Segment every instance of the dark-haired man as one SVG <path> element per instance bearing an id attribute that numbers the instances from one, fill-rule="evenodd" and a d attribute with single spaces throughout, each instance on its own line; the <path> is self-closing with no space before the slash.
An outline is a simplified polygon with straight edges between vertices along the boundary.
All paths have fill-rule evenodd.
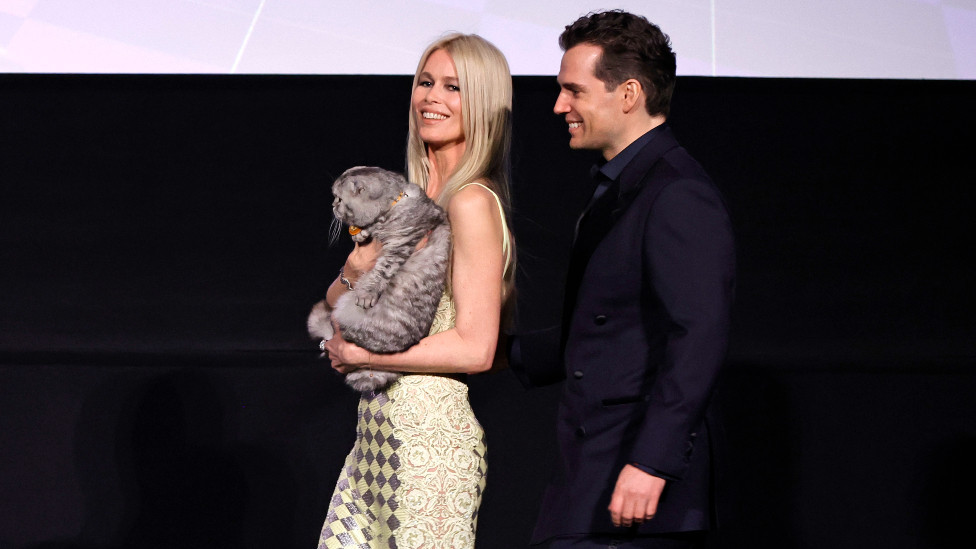
<path id="1" fill-rule="evenodd" d="M 677 143 L 666 121 L 675 80 L 675 59 L 668 36 L 644 18 L 620 11 L 592 13 L 567 26 L 559 40 L 564 53 L 557 79 L 561 89 L 553 110 L 567 121 L 571 148 L 599 150 L 603 162 L 592 170 L 600 185 L 579 220 L 568 275 L 563 327 L 550 333 L 515 337 L 511 362 L 522 379 L 540 383 L 559 362 L 566 379 L 559 407 L 557 431 L 560 459 L 545 495 L 532 541 L 556 548 L 697 547 L 702 532 L 712 527 L 712 439 L 714 424 L 711 397 L 726 351 L 734 281 L 734 247 L 730 221 L 722 197 L 700 165 Z"/>

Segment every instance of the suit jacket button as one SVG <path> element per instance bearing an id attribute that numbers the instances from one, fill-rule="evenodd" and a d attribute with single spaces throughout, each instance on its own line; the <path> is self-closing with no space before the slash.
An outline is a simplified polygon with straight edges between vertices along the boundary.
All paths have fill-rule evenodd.
<path id="1" fill-rule="evenodd" d="M 585 427 L 581 426 L 576 429 L 575 434 L 577 437 L 581 438 L 585 437 L 586 433 Z"/>
<path id="2" fill-rule="evenodd" d="M 607 317 L 604 315 L 597 315 L 594 319 L 594 323 L 598 326 L 601 326 L 607 323 Z"/>
<path id="3" fill-rule="evenodd" d="M 575 379 L 581 379 L 584 377 L 584 373 L 582 371 L 578 370 L 574 372 L 573 375 Z"/>

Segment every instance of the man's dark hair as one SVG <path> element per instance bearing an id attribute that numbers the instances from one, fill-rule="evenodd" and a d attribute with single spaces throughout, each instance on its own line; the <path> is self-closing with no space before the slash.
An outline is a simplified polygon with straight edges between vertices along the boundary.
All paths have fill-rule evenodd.
<path id="1" fill-rule="evenodd" d="M 608 92 L 630 78 L 640 81 L 646 96 L 646 108 L 649 114 L 659 114 L 668 115 L 675 83 L 676 66 L 675 55 L 671 49 L 670 38 L 658 27 L 643 17 L 619 10 L 589 13 L 567 26 L 559 38 L 560 47 L 565 51 L 579 44 L 592 44 L 602 48 L 602 55 L 596 64 L 595 77 L 604 82 Z"/>

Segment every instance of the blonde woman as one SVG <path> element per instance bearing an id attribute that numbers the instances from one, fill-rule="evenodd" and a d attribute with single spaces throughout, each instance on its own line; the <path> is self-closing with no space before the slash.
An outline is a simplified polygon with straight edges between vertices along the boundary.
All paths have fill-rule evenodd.
<path id="1" fill-rule="evenodd" d="M 406 161 L 408 177 L 448 212 L 452 230 L 452 254 L 448 283 L 429 336 L 401 354 L 376 355 L 342 339 L 341 334 L 324 344 L 335 370 L 345 373 L 361 368 L 407 373 L 383 391 L 362 394 L 356 440 L 340 475 L 319 541 L 319 548 L 473 548 L 486 469 L 484 433 L 469 404 L 464 374 L 484 372 L 492 368 L 502 322 L 513 292 L 515 253 L 506 214 L 509 204 L 509 152 L 512 87 L 507 61 L 497 48 L 477 35 L 450 34 L 430 45 L 421 57 L 413 82 Z M 342 271 L 354 288 L 358 274 L 370 267 L 378 252 L 375 244 L 355 248 Z M 348 288 L 337 280 L 329 289 L 330 303 Z"/>

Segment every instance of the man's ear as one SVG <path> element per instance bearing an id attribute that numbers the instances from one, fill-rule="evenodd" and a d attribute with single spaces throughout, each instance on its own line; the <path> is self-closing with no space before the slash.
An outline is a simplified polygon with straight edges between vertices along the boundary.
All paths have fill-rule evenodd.
<path id="1" fill-rule="evenodd" d="M 642 86 L 638 80 L 634 79 L 628 79 L 619 86 L 622 91 L 622 105 L 624 112 L 629 114 L 636 108 L 643 108 L 644 100 L 644 91 Z"/>

